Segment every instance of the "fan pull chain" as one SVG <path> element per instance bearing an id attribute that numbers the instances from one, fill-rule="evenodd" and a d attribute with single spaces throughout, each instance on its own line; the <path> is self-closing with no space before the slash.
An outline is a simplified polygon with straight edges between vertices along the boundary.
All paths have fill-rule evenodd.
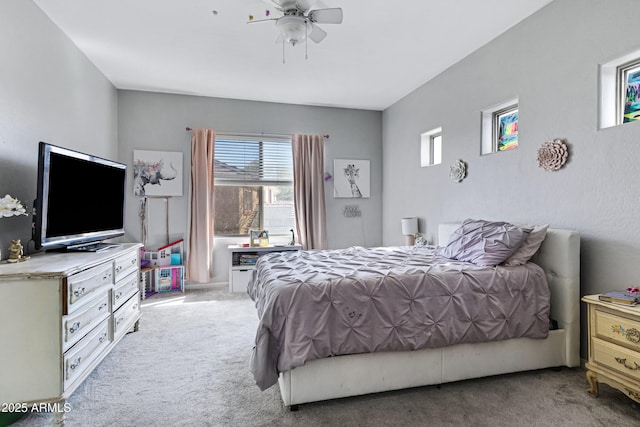
<path id="1" fill-rule="evenodd" d="M 305 36 L 305 60 L 308 60 L 308 33 L 306 38 Z M 306 22 L 305 24 L 305 29 L 306 27 Z"/>
<path id="2" fill-rule="evenodd" d="M 283 58 L 283 63 L 284 65 L 286 61 L 285 60 L 285 43 L 284 38 L 282 44 L 283 48 L 282 52 Z"/>

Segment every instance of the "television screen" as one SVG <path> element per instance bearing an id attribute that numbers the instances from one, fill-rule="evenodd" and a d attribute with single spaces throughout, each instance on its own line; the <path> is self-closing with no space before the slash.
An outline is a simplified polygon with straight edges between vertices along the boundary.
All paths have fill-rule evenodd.
<path id="1" fill-rule="evenodd" d="M 41 142 L 39 148 L 38 191 L 34 221 L 34 237 L 36 248 L 69 248 L 123 235 L 124 231 L 126 174 L 126 165 L 105 159 Z"/>

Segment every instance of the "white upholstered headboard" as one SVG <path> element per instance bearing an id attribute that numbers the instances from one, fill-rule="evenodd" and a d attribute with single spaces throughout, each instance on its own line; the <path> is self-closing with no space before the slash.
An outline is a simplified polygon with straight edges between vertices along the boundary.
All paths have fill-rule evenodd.
<path id="1" fill-rule="evenodd" d="M 540 248 L 531 260 L 545 270 L 551 292 L 551 318 L 557 321 L 560 328 L 565 329 L 570 339 L 567 340 L 567 359 L 574 366 L 578 366 L 580 362 L 579 348 L 580 344 L 580 236 L 575 230 L 569 230 L 548 228 L 545 239 Z M 459 227 L 462 223 L 441 223 L 438 230 L 438 243 L 441 247 L 446 245 L 452 233 Z"/>

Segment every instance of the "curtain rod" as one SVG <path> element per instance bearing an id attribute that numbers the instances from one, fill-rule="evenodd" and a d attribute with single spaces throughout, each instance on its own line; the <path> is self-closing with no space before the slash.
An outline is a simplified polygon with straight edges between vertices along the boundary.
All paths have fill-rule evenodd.
<path id="1" fill-rule="evenodd" d="M 290 138 L 293 136 L 290 134 L 281 134 L 259 133 L 236 132 L 224 131 L 216 131 L 216 134 L 225 135 L 243 136 L 252 137 L 263 137 L 286 138 Z M 191 132 L 192 128 L 186 126 L 185 131 L 187 132 Z M 322 136 L 326 139 L 330 138 L 330 134 L 326 134 Z"/>

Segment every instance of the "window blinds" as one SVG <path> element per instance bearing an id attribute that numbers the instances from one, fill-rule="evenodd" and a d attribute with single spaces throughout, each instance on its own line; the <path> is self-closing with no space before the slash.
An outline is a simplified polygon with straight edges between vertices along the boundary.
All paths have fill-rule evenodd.
<path id="1" fill-rule="evenodd" d="M 215 184 L 220 185 L 271 185 L 290 184 L 293 180 L 293 171 L 291 141 L 269 141 L 251 138 L 217 138 L 215 144 L 215 152 L 214 156 L 215 162 L 214 168 Z"/>

